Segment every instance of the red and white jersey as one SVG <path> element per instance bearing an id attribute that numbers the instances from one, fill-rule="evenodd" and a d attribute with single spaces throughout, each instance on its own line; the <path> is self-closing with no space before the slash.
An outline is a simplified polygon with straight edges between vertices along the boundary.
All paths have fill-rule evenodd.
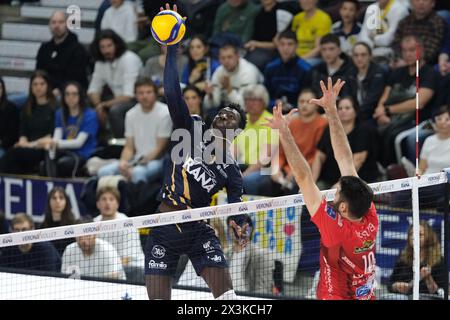
<path id="1" fill-rule="evenodd" d="M 366 300 L 375 299 L 374 293 L 375 285 L 375 245 L 378 228 L 378 219 L 375 207 L 373 203 L 367 213 L 360 222 L 352 222 L 344 218 L 331 207 L 324 198 L 315 215 L 311 219 L 319 229 L 321 236 L 320 267 L 320 278 L 317 290 L 317 299 L 349 299 Z"/>

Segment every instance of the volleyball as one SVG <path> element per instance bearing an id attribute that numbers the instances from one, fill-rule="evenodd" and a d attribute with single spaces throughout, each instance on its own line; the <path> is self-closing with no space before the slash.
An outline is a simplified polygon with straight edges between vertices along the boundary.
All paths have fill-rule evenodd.
<path id="1" fill-rule="evenodd" d="M 185 22 L 181 15 L 174 11 L 170 10 L 163 10 L 156 15 L 153 19 L 151 25 L 151 31 L 153 36 L 155 40 L 161 44 L 169 45 L 173 45 L 177 43 L 182 39 L 185 34 L 186 29 Z"/>

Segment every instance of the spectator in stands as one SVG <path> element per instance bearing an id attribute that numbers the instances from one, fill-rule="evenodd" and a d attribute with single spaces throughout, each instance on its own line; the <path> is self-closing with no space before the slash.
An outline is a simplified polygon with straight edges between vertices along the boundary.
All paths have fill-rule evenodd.
<path id="1" fill-rule="evenodd" d="M 356 43 L 362 26 L 357 20 L 359 8 L 360 6 L 358 0 L 342 0 L 340 10 L 340 20 L 336 22 L 332 25 L 332 29 L 331 33 L 337 35 L 340 40 L 340 45 L 343 52 L 351 57 L 353 47 Z"/>
<path id="2" fill-rule="evenodd" d="M 20 125 L 20 137 L 18 142 L 4 155 L 3 172 L 15 174 L 23 174 L 37 172 L 39 163 L 44 159 L 46 142 L 53 132 L 55 120 L 54 119 L 54 111 L 56 103 L 49 80 L 47 73 L 38 69 L 32 76 L 30 80 L 30 85 L 27 103 L 21 112 Z"/>
<path id="3" fill-rule="evenodd" d="M 271 129 L 263 125 L 266 121 L 266 118 L 271 118 L 272 115 L 267 110 L 269 99 L 268 93 L 264 86 L 260 84 L 247 86 L 243 92 L 243 96 L 245 103 L 245 110 L 247 114 L 247 123 L 242 133 L 234 140 L 236 158 L 241 166 L 242 170 L 244 191 L 249 194 L 255 195 L 258 194 L 259 184 L 263 175 L 264 167 L 268 165 L 272 156 L 272 150 L 275 146 L 277 135 Z"/>
<path id="4" fill-rule="evenodd" d="M 379 173 L 376 162 L 377 151 L 374 134 L 370 128 L 359 124 L 358 116 L 359 112 L 357 104 L 353 98 L 349 96 L 343 98 L 339 100 L 337 105 L 339 117 L 348 139 L 351 150 L 353 154 L 353 161 L 359 177 L 367 182 L 374 182 L 378 177 Z M 339 178 L 339 167 L 334 157 L 329 128 L 326 128 L 317 146 L 318 150 L 315 155 L 312 166 L 312 173 L 314 178 L 321 190 L 334 188 Z"/>
<path id="5" fill-rule="evenodd" d="M 444 41 L 443 47 L 438 59 L 439 69 L 441 76 L 447 76 L 450 72 L 450 63 L 449 59 L 450 55 L 450 18 L 448 18 L 446 22 L 446 35 Z"/>
<path id="6" fill-rule="evenodd" d="M 331 32 L 332 21 L 329 15 L 323 11 L 317 8 L 317 4 L 318 0 L 298 0 L 303 11 L 294 16 L 292 24 L 292 30 L 296 33 L 298 42 L 297 53 L 298 56 L 304 59 L 313 66 L 320 63 L 319 53 L 320 51 L 320 38 L 325 35 Z"/>
<path id="7" fill-rule="evenodd" d="M 144 256 L 141 245 L 139 233 L 137 229 L 126 230 L 99 234 L 98 238 L 105 240 L 114 246 L 121 260 L 126 276 L 127 280 L 131 280 L 143 282 L 144 280 Z M 106 221 L 118 219 L 125 219 L 129 218 L 125 214 L 118 212 L 120 201 L 120 194 L 117 188 L 111 187 L 103 187 L 98 190 L 96 195 L 97 201 L 96 205 L 100 212 L 100 215 L 94 218 L 94 221 Z"/>
<path id="8" fill-rule="evenodd" d="M 114 31 L 126 42 L 131 42 L 136 40 L 138 35 L 137 16 L 134 6 L 131 2 L 123 0 L 110 0 L 111 6 L 105 12 L 103 17 L 101 21 L 101 30 L 110 29 Z"/>
<path id="9" fill-rule="evenodd" d="M 256 14 L 258 13 L 259 7 L 250 0 L 228 0 L 217 9 L 214 21 L 213 36 L 217 36 L 218 33 L 224 33 L 226 32 L 231 33 L 238 37 L 243 44 L 250 40 L 254 30 L 254 22 Z"/>
<path id="10" fill-rule="evenodd" d="M 59 272 L 61 264 L 61 258 L 54 246 L 48 242 L 38 242 L 34 243 L 29 243 L 16 246 L 4 247 L 0 249 L 0 266 L 6 268 L 23 269 L 44 271 Z M 17 213 L 11 221 L 12 232 L 21 232 L 34 230 L 34 223 L 31 217 L 24 213 Z"/>
<path id="11" fill-rule="evenodd" d="M 317 145 L 321 139 L 325 128 L 327 127 L 327 119 L 319 115 L 319 110 L 315 104 L 309 103 L 310 99 L 318 98 L 311 89 L 303 89 L 298 98 L 298 117 L 293 118 L 289 124 L 289 128 L 299 149 L 311 167 L 317 152 Z M 271 176 L 272 180 L 283 188 L 286 194 L 299 191 L 290 167 L 287 161 L 284 149 L 280 145 L 279 158 L 279 164 L 280 170 L 278 173 Z"/>
<path id="12" fill-rule="evenodd" d="M 20 120 L 19 111 L 17 107 L 7 99 L 7 94 L 4 80 L 0 76 L 0 162 L 6 151 L 10 149 L 17 141 L 19 137 L 19 122 Z"/>
<path id="13" fill-rule="evenodd" d="M 393 45 L 396 50 L 400 49 L 402 40 L 406 35 L 413 34 L 422 39 L 424 45 L 423 48 L 423 54 L 424 58 L 427 63 L 435 64 L 442 47 L 446 28 L 445 21 L 434 11 L 435 0 L 411 0 L 412 13 L 402 20 L 401 20 L 396 31 Z M 401 60 L 396 65 L 403 66 L 405 62 Z"/>
<path id="14" fill-rule="evenodd" d="M 247 51 L 245 59 L 254 64 L 262 71 L 263 71 L 267 63 L 276 57 L 276 49 L 275 38 L 279 31 L 284 31 L 290 23 L 293 15 L 289 12 L 281 9 L 281 5 L 275 0 L 261 0 L 261 7 L 256 16 L 254 22 L 253 33 L 251 36 L 249 41 L 244 44 L 244 47 Z M 284 15 L 290 17 L 287 22 Z M 277 27 L 279 23 L 281 27 Z"/>
<path id="15" fill-rule="evenodd" d="M 427 138 L 424 143 L 421 150 L 419 166 L 420 172 L 422 174 L 436 173 L 441 171 L 446 168 L 450 167 L 450 110 L 448 106 L 443 106 L 434 114 L 435 128 L 435 133 Z"/>
<path id="16" fill-rule="evenodd" d="M 247 233 L 248 245 L 243 248 L 239 244 L 237 240 L 231 235 L 232 229 L 230 223 L 231 217 L 227 218 L 228 231 L 233 242 L 227 256 L 228 261 L 230 268 L 230 273 L 232 277 L 233 286 L 236 291 L 243 291 L 260 294 L 272 294 L 273 282 L 273 271 L 275 263 L 272 255 L 265 249 L 260 248 L 257 244 L 252 243 L 251 240 L 253 238 L 254 228 L 251 218 L 248 215 L 245 223 L 249 223 L 249 229 Z"/>
<path id="17" fill-rule="evenodd" d="M 141 68 L 139 75 L 141 77 L 148 78 L 152 80 L 158 88 L 157 92 L 159 99 L 165 99 L 164 94 L 163 82 L 164 80 L 164 68 L 167 50 L 167 46 L 162 45 L 160 48 L 160 55 L 149 58 L 145 64 L 144 68 Z M 188 59 L 180 52 L 177 61 L 177 68 L 180 79 L 181 78 L 184 66 L 188 63 Z"/>
<path id="18" fill-rule="evenodd" d="M 149 78 L 139 78 L 135 85 L 136 98 L 138 102 L 133 109 L 127 112 L 125 120 L 125 132 L 126 142 L 121 154 L 120 160 L 107 165 L 101 168 L 98 173 L 99 177 L 110 175 L 115 175 L 120 174 L 135 183 L 153 181 L 162 176 L 163 168 L 163 156 L 169 141 L 172 130 L 172 124 L 167 105 L 157 101 L 156 90 L 155 84 Z"/>
<path id="19" fill-rule="evenodd" d="M 105 126 L 107 112 L 109 115 L 109 120 L 111 127 L 112 134 L 117 138 L 122 138 L 124 133 L 124 120 L 126 112 L 134 106 L 133 92 L 134 84 L 142 67 L 142 63 L 139 57 L 134 53 L 126 49 L 124 41 L 112 30 L 102 30 L 97 36 L 92 45 L 93 51 L 93 55 L 96 61 L 88 92 L 89 97 L 98 114 L 101 126 Z M 109 91 L 109 98 L 104 90 L 104 86 L 108 86 Z"/>
<path id="20" fill-rule="evenodd" d="M 113 245 L 93 234 L 77 237 L 76 242 L 67 246 L 63 254 L 61 272 L 65 274 L 69 274 L 77 276 L 87 276 L 99 278 L 118 279 L 125 280 L 126 276 L 119 256 Z M 76 221 L 76 224 L 81 224 L 93 222 L 92 218 L 82 217 Z"/>
<path id="21" fill-rule="evenodd" d="M 321 94 L 320 81 L 326 82 L 329 76 L 331 77 L 334 83 L 338 79 L 345 81 L 347 80 L 349 71 L 352 66 L 352 63 L 348 57 L 342 53 L 338 36 L 331 34 L 327 34 L 320 39 L 320 52 L 323 62 L 313 67 L 311 71 L 311 84 L 314 92 L 318 97 Z M 341 95 L 348 95 L 349 88 L 346 85 L 341 92 Z"/>
<path id="22" fill-rule="evenodd" d="M 435 232 L 426 221 L 420 221 L 420 275 L 419 292 L 422 294 L 430 294 L 438 297 L 438 291 L 448 285 L 445 274 L 446 274 L 445 262 L 441 255 L 441 249 L 440 242 Z M 413 290 L 413 257 L 414 253 L 413 226 L 411 225 L 408 230 L 408 236 L 406 246 L 402 252 L 396 263 L 390 278 L 388 286 L 389 291 L 398 294 L 393 297 L 396 299 L 401 299 L 403 295 L 411 295 Z M 421 297 L 423 300 L 425 297 Z"/>
<path id="23" fill-rule="evenodd" d="M 189 44 L 188 61 L 184 67 L 182 76 L 181 77 L 181 82 L 186 85 L 195 86 L 203 92 L 205 91 L 206 82 L 211 81 L 211 76 L 220 65 L 218 61 L 208 56 L 208 45 L 206 39 L 199 35 L 194 35 Z M 165 65 L 163 61 L 162 66 Z"/>
<path id="24" fill-rule="evenodd" d="M 264 73 L 264 83 L 270 95 L 270 101 L 269 106 L 276 105 L 277 99 L 295 106 L 298 95 L 303 88 L 310 86 L 310 76 L 308 72 L 311 67 L 307 62 L 296 55 L 297 39 L 294 32 L 289 30 L 283 32 L 278 36 L 277 47 L 280 58 L 275 59 L 266 66 Z"/>
<path id="25" fill-rule="evenodd" d="M 75 223 L 75 217 L 71 207 L 70 200 L 63 187 L 55 186 L 48 194 L 46 207 L 44 213 L 44 221 L 41 226 L 41 228 L 50 228 L 71 225 Z M 58 252 L 61 257 L 64 251 L 64 250 L 70 243 L 74 242 L 74 238 L 66 238 L 52 241 L 52 243 Z"/>
<path id="26" fill-rule="evenodd" d="M 382 155 L 381 162 L 385 167 L 396 161 L 395 156 L 394 145 L 395 137 L 401 132 L 413 127 L 415 123 L 416 91 L 416 48 L 418 44 L 421 51 L 424 46 L 420 39 L 413 35 L 408 35 L 403 38 L 401 44 L 402 51 L 401 54 L 406 66 L 394 70 L 387 81 L 387 85 L 373 115 L 378 124 L 379 130 L 382 136 Z M 438 87 L 438 75 L 432 67 L 426 64 L 423 56 L 421 56 L 420 67 L 420 87 L 419 91 L 420 103 L 420 119 L 427 119 L 431 117 L 434 100 L 435 92 Z"/>
<path id="27" fill-rule="evenodd" d="M 243 101 L 242 92 L 247 86 L 263 82 L 263 77 L 259 70 L 252 64 L 243 58 L 240 57 L 237 47 L 231 44 L 227 44 L 220 48 L 219 54 L 219 58 L 221 65 L 213 74 L 211 84 L 206 86 L 205 89 L 206 94 L 204 101 L 204 105 L 205 109 L 214 109 L 226 103 L 237 103 L 243 106 Z"/>
<path id="28" fill-rule="evenodd" d="M 360 118 L 362 121 L 373 120 L 372 116 L 379 100 L 384 90 L 386 83 L 386 73 L 379 65 L 371 61 L 372 59 L 372 52 L 370 46 L 363 42 L 359 42 L 354 45 L 352 57 L 353 65 L 350 69 L 347 76 L 347 85 L 349 93 L 352 96 L 356 99 L 360 108 Z"/>
<path id="29" fill-rule="evenodd" d="M 408 15 L 408 8 L 399 0 L 377 0 L 376 2 L 368 6 L 366 10 L 364 20 L 361 31 L 359 35 L 359 41 L 367 43 L 372 48 L 374 59 L 378 62 L 388 64 L 394 59 L 394 52 L 391 47 L 399 22 Z M 377 18 L 381 15 L 381 19 Z"/>
<path id="30" fill-rule="evenodd" d="M 56 111 L 55 118 L 55 129 L 52 137 L 44 138 L 45 149 L 49 150 L 50 158 L 54 158 L 55 172 L 46 172 L 47 175 L 54 175 L 58 177 L 74 177 L 80 170 L 93 153 L 97 145 L 97 140 L 98 122 L 96 112 L 87 106 L 84 91 L 77 82 L 68 82 L 63 89 L 62 107 Z"/>
<path id="31" fill-rule="evenodd" d="M 202 93 L 197 87 L 193 86 L 188 86 L 183 89 L 183 96 L 189 109 L 189 113 L 192 115 L 197 115 L 203 118 L 203 112 L 202 103 L 203 97 Z"/>
<path id="32" fill-rule="evenodd" d="M 42 44 L 39 49 L 36 60 L 36 69 L 46 70 L 49 75 L 51 84 L 54 89 L 55 96 L 61 96 L 61 91 L 65 83 L 69 81 L 78 81 L 85 90 L 88 86 L 87 76 L 89 61 L 89 57 L 87 52 L 83 45 L 79 43 L 77 35 L 70 31 L 67 27 L 67 17 L 65 12 L 57 10 L 53 13 L 50 19 L 49 26 L 52 36 L 51 40 Z"/>

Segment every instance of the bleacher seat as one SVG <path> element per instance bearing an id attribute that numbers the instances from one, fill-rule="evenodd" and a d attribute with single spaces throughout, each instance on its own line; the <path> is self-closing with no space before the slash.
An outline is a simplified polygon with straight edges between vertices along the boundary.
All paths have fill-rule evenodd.
<path id="1" fill-rule="evenodd" d="M 5 81 L 5 85 L 9 94 L 19 93 L 28 92 L 29 88 L 29 78 L 19 77 L 4 76 L 3 79 Z"/>
<path id="2" fill-rule="evenodd" d="M 71 0 L 41 0 L 41 6 L 50 7 L 62 7 L 66 8 L 70 6 L 75 4 L 82 9 L 97 9 L 101 6 L 102 0 L 79 0 L 75 1 Z"/>
<path id="3" fill-rule="evenodd" d="M 7 69 L 21 71 L 34 71 L 36 66 L 36 60 L 34 59 L 21 58 L 7 57 L 0 56 L 0 69 Z"/>
<path id="4" fill-rule="evenodd" d="M 32 18 L 43 19 L 48 20 L 53 12 L 56 10 L 61 9 L 60 7 L 46 7 L 31 5 L 22 5 L 20 9 L 20 13 L 22 17 L 28 18 Z M 97 14 L 97 10 L 84 9 L 80 11 L 81 15 L 81 22 L 94 22 Z"/>
<path id="5" fill-rule="evenodd" d="M 6 57 L 29 58 L 35 59 L 39 48 L 41 44 L 40 42 L 18 41 L 4 40 L 0 40 L 0 56 Z"/>
<path id="6" fill-rule="evenodd" d="M 51 37 L 49 29 L 47 25 L 38 25 L 26 23 L 15 23 L 7 22 L 2 25 L 2 38 L 4 39 L 37 41 L 41 42 L 48 41 Z M 80 29 L 74 29 L 73 32 L 77 34 L 80 42 L 84 44 L 88 44 L 92 42 L 94 38 L 95 30 L 94 28 L 86 28 L 84 27 Z"/>

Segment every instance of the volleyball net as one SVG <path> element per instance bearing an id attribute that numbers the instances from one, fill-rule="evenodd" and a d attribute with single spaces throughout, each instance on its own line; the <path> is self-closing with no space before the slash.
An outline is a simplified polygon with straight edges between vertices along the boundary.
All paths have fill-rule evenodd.
<path id="1" fill-rule="evenodd" d="M 199 266 L 223 265 L 226 259 L 234 288 L 240 299 L 270 298 L 285 299 L 314 299 L 319 273 L 320 234 L 310 219 L 301 194 L 272 198 L 245 196 L 243 203 L 226 204 L 226 196 L 220 193 L 217 206 L 103 221 L 82 223 L 61 227 L 33 230 L 31 225 L 19 217 L 11 222 L 11 233 L 0 236 L 0 299 L 148 299 L 144 278 L 144 268 L 170 273 L 172 280 L 172 299 L 182 300 L 201 299 L 214 299 L 206 283 L 197 273 Z M 442 299 L 448 296 L 449 277 L 448 238 L 448 180 L 446 172 L 371 184 L 374 193 L 379 220 L 379 227 L 376 245 L 376 294 L 378 299 Z M 249 243 L 243 250 L 237 243 L 228 222 L 229 217 L 247 213 L 250 218 Z M 147 237 L 163 225 L 168 231 L 166 240 L 171 241 L 171 231 L 184 233 L 170 250 L 158 245 L 149 246 L 147 259 L 144 255 Z M 212 241 L 192 225 L 205 223 L 206 219 L 221 243 Z M 334 200 L 335 190 L 322 191 L 328 202 Z"/>

